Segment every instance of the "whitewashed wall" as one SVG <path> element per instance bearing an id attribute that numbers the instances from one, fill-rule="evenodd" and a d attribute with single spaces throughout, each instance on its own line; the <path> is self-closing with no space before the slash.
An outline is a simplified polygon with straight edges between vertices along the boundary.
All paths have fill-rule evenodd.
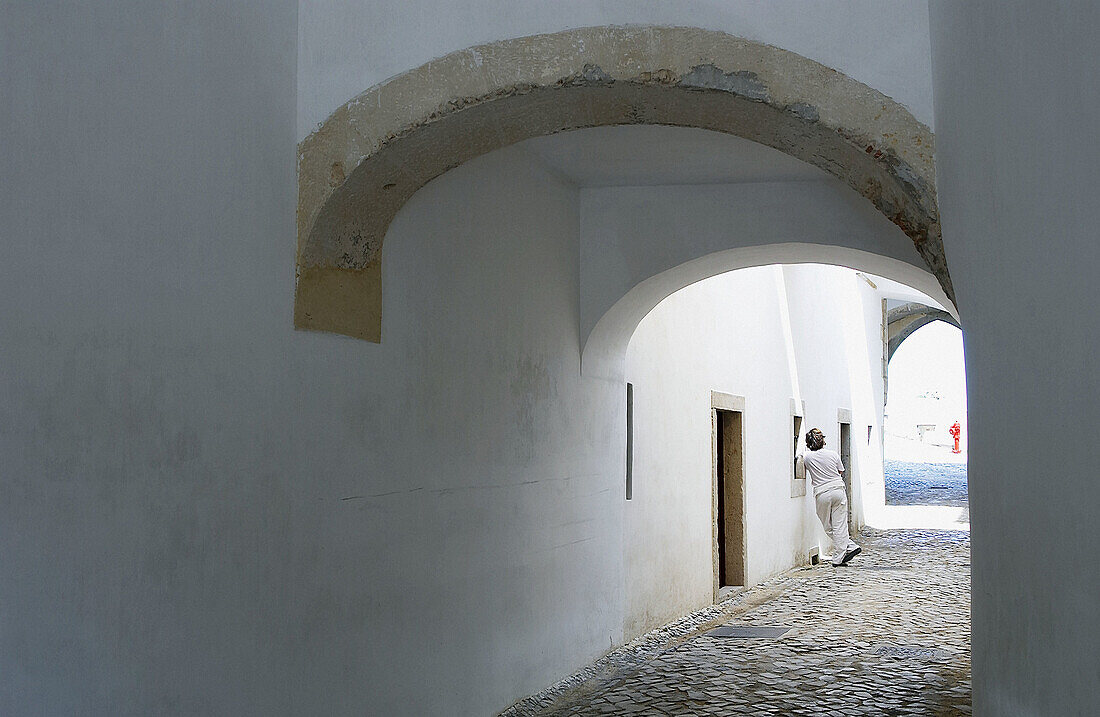
<path id="1" fill-rule="evenodd" d="M 298 62 L 298 138 L 304 138 L 332 111 L 371 86 L 448 53 L 486 42 L 586 26 L 640 24 L 696 27 L 715 30 L 788 49 L 840 71 L 880 91 L 909 108 L 917 119 L 931 126 L 933 113 L 928 44 L 928 13 L 926 0 L 831 0 L 809 3 L 796 0 L 706 2 L 690 0 L 672 3 L 659 0 L 613 0 L 595 3 L 582 0 L 506 2 L 479 0 L 457 4 L 443 0 L 373 0 L 302 0 L 299 7 Z"/>
<path id="2" fill-rule="evenodd" d="M 790 499 L 788 417 L 792 387 L 785 356 L 788 350 L 779 320 L 780 302 L 784 301 L 781 269 L 775 268 L 744 269 L 700 282 L 669 297 L 644 319 L 630 343 L 625 374 L 634 387 L 634 497 L 626 506 L 627 637 L 639 634 L 713 600 L 713 551 L 711 390 L 744 397 L 746 579 L 749 584 L 795 563 L 801 541 L 802 500 Z"/>
<path id="3" fill-rule="evenodd" d="M 969 416 L 969 471 L 973 558 L 974 714 L 1005 715 L 1100 715 L 1100 566 L 1094 551 L 1100 540 L 1100 508 L 1093 429 L 1100 424 L 1100 376 L 1097 359 L 1100 313 L 1095 310 L 1100 220 L 1100 143 L 1095 142 L 1100 86 L 1094 79 L 1100 62 L 1100 4 L 1080 1 L 1043 5 L 1019 1 L 933 2 L 933 52 L 939 132 L 937 167 L 945 242 L 963 317 Z"/>
<path id="4" fill-rule="evenodd" d="M 336 106 L 382 79 L 471 44 L 582 25 L 640 23 L 701 25 L 781 46 L 839 69 L 897 99 L 931 123 L 925 3 L 415 3 L 395 1 L 174 5 L 135 2 L 6 4 L 0 24 L 0 122 L 2 126 L 0 312 L 0 552 L 0 712 L 7 714 L 467 714 L 491 711 L 567 672 L 620 639 L 624 622 L 621 481 L 622 386 L 580 376 L 573 191 L 506 156 L 485 159 L 437 180 L 409 204 L 387 241 L 387 342 L 381 346 L 291 331 L 296 143 Z M 1091 426 L 1097 422 L 1095 354 L 1096 170 L 1096 5 L 937 1 L 932 9 L 941 202 L 947 250 L 967 329 L 974 562 L 975 709 L 990 714 L 1091 714 L 1099 711 L 1096 596 L 1100 589 Z M 1004 441 L 1004 417 L 1021 415 L 1033 440 Z M 807 401 L 808 423 L 835 421 L 829 401 Z"/>
<path id="5" fill-rule="evenodd" d="M 7 715 L 287 714 L 308 712 L 308 693 L 322 689 L 303 656 L 322 651 L 310 634 L 322 589 L 308 573 L 324 529 L 300 510 L 339 493 L 327 481 L 355 456 L 344 432 L 323 429 L 366 394 L 332 382 L 355 373 L 356 360 L 337 351 L 322 356 L 287 328 L 292 305 L 295 186 L 295 1 L 283 0 L 258 7 L 218 1 L 170 7 L 157 3 L 5 3 L 0 11 L 0 238 L 0 485 L 0 713 Z"/>
<path id="6" fill-rule="evenodd" d="M 489 11 L 447 5 L 268 3 L 261 8 L 218 2 L 185 8 L 136 3 L 13 6 L 4 10 L 0 157 L 5 181 L 0 213 L 6 256 L 0 267 L 0 480 L 0 547 L 4 567 L 0 583 L 0 714 L 487 714 L 543 687 L 623 640 L 625 623 L 623 386 L 580 372 L 578 192 L 508 150 L 478 159 L 434 181 L 412 199 L 393 223 L 386 245 L 384 343 L 376 345 L 291 329 L 296 142 L 313 123 L 357 91 L 426 59 L 479 41 L 602 21 L 692 24 L 690 8 L 626 4 L 541 24 L 546 4 L 510 5 L 496 26 Z M 889 34 L 902 4 L 864 20 L 838 2 L 836 22 L 786 8 L 758 13 L 752 3 L 714 12 L 728 31 L 780 44 L 846 70 L 927 114 L 927 85 L 918 83 L 920 34 Z M 762 576 L 794 553 L 788 547 L 752 544 Z"/>
<path id="7" fill-rule="evenodd" d="M 838 409 L 852 411 L 853 492 L 856 515 L 862 520 L 862 484 L 882 484 L 879 438 L 881 422 L 881 295 L 850 269 L 812 265 L 746 269 L 703 280 L 668 297 L 641 322 L 629 345 L 625 378 L 634 385 L 634 499 L 625 505 L 625 637 L 630 637 L 711 602 L 713 586 L 711 390 L 744 397 L 746 580 L 749 585 L 805 562 L 810 546 L 830 547 L 813 510 L 812 489 L 803 497 L 790 497 L 791 398 L 806 402 L 804 430 L 816 425 L 826 432 L 830 447 L 839 450 Z M 866 440 L 866 426 L 872 426 L 872 442 Z"/>

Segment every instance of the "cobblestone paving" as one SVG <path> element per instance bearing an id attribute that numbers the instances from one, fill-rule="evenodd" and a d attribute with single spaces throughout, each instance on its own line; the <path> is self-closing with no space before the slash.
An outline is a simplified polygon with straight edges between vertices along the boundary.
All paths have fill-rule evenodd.
<path id="1" fill-rule="evenodd" d="M 968 507 L 967 464 L 931 463 L 922 463 L 888 460 L 884 462 L 886 505 L 936 505 Z"/>
<path id="2" fill-rule="evenodd" d="M 969 532 L 913 530 L 865 531 L 860 540 L 865 550 L 849 567 L 833 568 L 828 564 L 792 571 L 638 639 L 541 694 L 528 698 L 501 714 L 509 717 L 590 715 L 970 715 Z M 791 626 L 790 631 L 778 639 L 739 639 L 706 636 L 704 632 L 721 625 Z"/>

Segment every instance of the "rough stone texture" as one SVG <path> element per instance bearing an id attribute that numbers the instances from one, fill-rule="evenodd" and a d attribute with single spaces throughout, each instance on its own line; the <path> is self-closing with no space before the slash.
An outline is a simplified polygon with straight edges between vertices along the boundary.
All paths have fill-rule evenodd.
<path id="1" fill-rule="evenodd" d="M 869 200 L 909 236 L 950 299 L 954 297 L 942 247 L 934 184 L 934 139 L 931 131 L 892 99 L 840 73 L 791 52 L 717 32 L 687 28 L 641 27 L 594 27 L 502 41 L 453 53 L 370 89 L 333 113 L 299 148 L 298 259 L 295 325 L 379 341 L 381 313 L 380 253 L 387 228 L 401 206 L 430 179 L 474 157 L 527 138 L 578 128 L 631 124 L 655 124 L 701 128 L 733 134 L 776 148 L 832 173 Z M 362 280 L 349 278 L 348 272 L 370 275 Z"/>
<path id="2" fill-rule="evenodd" d="M 894 353 L 904 340 L 917 330 L 934 321 L 943 321 L 961 329 L 960 323 L 948 312 L 918 303 L 908 303 L 889 310 L 886 317 L 888 329 L 888 359 L 892 357 Z"/>
<path id="3" fill-rule="evenodd" d="M 501 713 L 508 717 L 625 714 L 654 715 L 970 715 L 970 581 L 969 532 L 920 530 L 876 531 L 865 529 L 860 540 L 865 551 L 844 569 L 825 564 L 797 570 L 743 592 L 630 643 L 577 674 Z M 728 639 L 704 634 L 718 624 L 794 627 L 778 639 Z"/>

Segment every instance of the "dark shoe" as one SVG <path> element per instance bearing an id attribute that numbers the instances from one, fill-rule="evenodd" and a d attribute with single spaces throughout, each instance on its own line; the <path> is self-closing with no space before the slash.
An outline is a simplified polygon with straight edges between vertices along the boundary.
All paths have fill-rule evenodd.
<path id="1" fill-rule="evenodd" d="M 857 544 L 857 546 L 848 550 L 845 554 L 841 562 L 841 565 L 845 565 L 853 558 L 861 553 L 861 549 Z"/>

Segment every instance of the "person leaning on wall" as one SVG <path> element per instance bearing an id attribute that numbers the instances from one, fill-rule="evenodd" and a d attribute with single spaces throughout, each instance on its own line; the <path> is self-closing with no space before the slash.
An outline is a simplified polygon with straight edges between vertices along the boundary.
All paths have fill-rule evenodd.
<path id="1" fill-rule="evenodd" d="M 798 461 L 811 480 L 818 516 L 825 531 L 833 539 L 834 553 L 831 562 L 834 567 L 846 565 L 852 558 L 861 553 L 861 547 L 851 540 L 848 524 L 848 503 L 843 477 L 844 467 L 838 454 L 824 447 L 826 443 L 824 432 L 814 427 L 805 436 L 806 447 L 810 450 L 799 454 Z"/>

